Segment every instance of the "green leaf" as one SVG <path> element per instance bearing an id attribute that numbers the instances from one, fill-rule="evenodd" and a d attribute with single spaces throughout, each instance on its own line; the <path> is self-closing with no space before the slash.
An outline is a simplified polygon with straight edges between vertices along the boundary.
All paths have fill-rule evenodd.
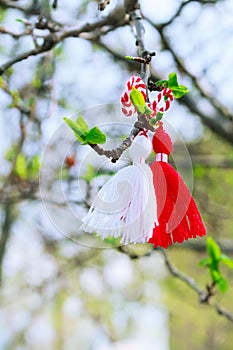
<path id="1" fill-rule="evenodd" d="M 84 138 L 85 142 L 92 144 L 104 144 L 106 141 L 106 135 L 97 127 L 93 127 L 85 136 Z"/>
<path id="2" fill-rule="evenodd" d="M 157 117 L 158 121 L 162 119 L 163 115 L 163 113 L 161 112 L 157 112 L 156 115 L 156 119 Z"/>
<path id="3" fill-rule="evenodd" d="M 220 271 L 219 268 L 219 263 L 221 262 L 225 264 L 231 268 L 233 268 L 233 260 L 232 260 L 227 256 L 221 253 L 221 250 L 219 246 L 212 237 L 208 237 L 206 242 L 206 246 L 209 257 L 207 258 L 202 259 L 199 263 L 200 266 L 208 266 L 210 273 L 212 281 L 216 283 L 218 287 L 221 292 L 225 292 L 227 290 L 228 286 L 228 281 L 222 276 Z"/>
<path id="4" fill-rule="evenodd" d="M 89 129 L 88 124 L 87 124 L 82 116 L 79 116 L 76 121 L 76 122 L 83 131 L 84 133 L 89 131 Z"/>
<path id="5" fill-rule="evenodd" d="M 134 61 L 134 57 L 130 56 L 125 56 L 126 59 Z"/>
<path id="6" fill-rule="evenodd" d="M 154 111 L 152 110 L 146 105 L 144 109 L 144 113 L 142 114 L 149 115 L 153 114 Z"/>
<path id="7" fill-rule="evenodd" d="M 179 87 L 170 87 L 170 88 L 172 91 L 175 98 L 180 98 L 184 95 L 189 92 L 188 88 L 182 85 L 177 86 Z"/>
<path id="8" fill-rule="evenodd" d="M 40 169 L 40 159 L 39 155 L 34 155 L 36 156 L 31 157 L 30 161 L 29 159 L 27 170 L 28 168 L 28 177 L 33 179 L 37 177 Z"/>
<path id="9" fill-rule="evenodd" d="M 15 167 L 15 173 L 20 177 L 23 179 L 27 179 L 28 175 L 27 165 L 26 158 L 24 154 L 20 153 L 17 157 Z"/>
<path id="10" fill-rule="evenodd" d="M 27 102 L 28 108 L 31 108 L 35 106 L 36 102 L 36 98 L 34 97 L 33 97 L 29 98 L 29 100 Z"/>
<path id="11" fill-rule="evenodd" d="M 0 23 L 4 21 L 7 13 L 7 9 L 5 8 L 1 8 L 0 15 Z"/>
<path id="12" fill-rule="evenodd" d="M 164 88 L 168 87 L 168 80 L 160 80 L 156 82 L 155 81 L 155 86 L 158 87 L 163 86 Z"/>
<path id="13" fill-rule="evenodd" d="M 218 270 L 214 270 L 214 269 L 210 271 L 211 273 L 212 280 L 216 283 L 218 283 L 218 281 L 222 278 L 221 274 Z"/>
<path id="14" fill-rule="evenodd" d="M 196 164 L 198 165 L 194 165 L 194 178 L 203 179 L 205 176 L 208 170 L 206 170 L 206 167 L 202 165 Z"/>
<path id="15" fill-rule="evenodd" d="M 177 87 L 179 86 L 177 78 L 177 74 L 174 72 L 170 74 L 169 73 L 168 80 L 168 86 L 171 90 L 172 87 Z"/>
<path id="16" fill-rule="evenodd" d="M 201 259 L 198 263 L 199 266 L 209 266 L 211 261 L 211 259 L 209 258 L 205 258 Z"/>
<path id="17" fill-rule="evenodd" d="M 85 136 L 89 131 L 88 126 L 84 120 L 81 116 L 79 116 L 76 122 L 68 118 L 64 117 L 63 119 L 66 123 L 72 130 L 75 136 L 78 140 L 78 141 L 83 142 L 85 141 Z"/>
<path id="18" fill-rule="evenodd" d="M 64 50 L 64 45 L 62 44 L 60 44 L 56 46 L 54 50 L 54 53 L 56 58 L 61 57 L 62 57 Z"/>
<path id="19" fill-rule="evenodd" d="M 7 151 L 5 155 L 5 159 L 10 162 L 11 162 L 15 159 L 16 153 L 18 149 L 18 145 L 14 144 L 7 150 Z"/>
<path id="20" fill-rule="evenodd" d="M 225 292 L 228 288 L 228 281 L 224 278 L 222 277 L 216 282 L 218 287 L 221 292 Z"/>
<path id="21" fill-rule="evenodd" d="M 232 269 L 233 269 L 233 260 L 231 259 L 226 255 L 225 254 L 221 254 L 220 259 L 220 261 Z"/>
<path id="22" fill-rule="evenodd" d="M 156 117 L 151 119 L 150 119 L 149 123 L 152 125 L 156 125 L 157 122 L 163 118 L 163 113 L 161 112 L 157 112 Z"/>
<path id="23" fill-rule="evenodd" d="M 9 78 L 10 77 L 11 77 L 14 72 L 14 71 L 13 67 L 8 68 L 5 72 L 4 75 Z"/>
<path id="24" fill-rule="evenodd" d="M 220 260 L 221 254 L 221 250 L 219 246 L 212 237 L 208 237 L 206 243 L 207 251 L 211 259 L 215 262 L 219 262 Z"/>
<path id="25" fill-rule="evenodd" d="M 89 130 L 87 123 L 85 121 L 82 116 L 79 116 L 76 122 L 68 118 L 64 117 L 63 119 L 66 123 L 72 130 L 75 136 L 78 140 L 79 141 L 84 143 L 85 144 L 89 143 L 92 144 L 102 144 L 106 142 L 106 135 L 97 127 L 93 127 L 93 128 Z"/>
<path id="26" fill-rule="evenodd" d="M 114 247 L 114 246 L 118 246 L 120 245 L 120 241 L 121 239 L 122 238 L 118 237 L 117 238 L 113 237 L 110 236 L 106 238 L 105 237 L 104 242 Z"/>
<path id="27" fill-rule="evenodd" d="M 136 108 L 137 112 L 141 114 L 144 114 L 145 109 L 146 105 L 144 97 L 142 93 L 133 86 L 131 91 L 130 96 L 131 101 Z"/>
<path id="28" fill-rule="evenodd" d="M 219 289 L 221 292 L 225 292 L 227 290 L 228 286 L 228 281 L 224 278 L 222 276 L 220 272 L 216 270 L 212 270 L 214 271 L 211 271 L 212 280 L 217 284 Z"/>
<path id="29" fill-rule="evenodd" d="M 0 76 L 0 88 L 3 88 L 5 83 L 4 84 L 4 80 L 2 76 Z"/>
<path id="30" fill-rule="evenodd" d="M 20 105 L 20 104 L 22 101 L 19 95 L 19 92 L 16 90 L 12 90 L 11 92 L 10 90 L 10 94 L 12 98 L 13 107 L 16 106 Z"/>
<path id="31" fill-rule="evenodd" d="M 150 119 L 149 123 L 153 126 L 156 125 L 157 121 L 157 119 L 155 118 L 151 118 L 153 119 Z"/>
<path id="32" fill-rule="evenodd" d="M 181 85 L 178 84 L 177 75 L 174 71 L 173 73 L 169 74 L 168 79 L 168 86 L 172 91 L 175 98 L 179 98 L 183 96 L 184 94 L 188 93 L 189 90 L 185 86 Z"/>
<path id="33" fill-rule="evenodd" d="M 31 24 L 29 21 L 29 20 L 21 18 L 16 18 L 16 21 L 19 22 L 23 23 L 25 26 L 26 24 L 26 26 Z"/>

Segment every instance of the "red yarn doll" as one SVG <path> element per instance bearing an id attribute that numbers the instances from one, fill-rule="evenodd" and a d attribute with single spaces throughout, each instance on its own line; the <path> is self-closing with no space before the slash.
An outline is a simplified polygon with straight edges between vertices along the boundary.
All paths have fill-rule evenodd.
<path id="1" fill-rule="evenodd" d="M 173 243 L 181 243 L 185 240 L 199 236 L 204 236 L 206 232 L 202 219 L 196 204 L 190 192 L 179 173 L 168 163 L 168 157 L 172 151 L 172 142 L 170 137 L 163 128 L 163 123 L 159 122 L 160 126 L 154 135 L 152 140 L 153 148 L 156 154 L 156 161 L 150 166 L 153 174 L 153 182 L 157 201 L 157 205 L 159 226 L 155 226 L 153 230 L 153 236 L 147 241 L 156 247 L 160 246 L 166 248 Z"/>

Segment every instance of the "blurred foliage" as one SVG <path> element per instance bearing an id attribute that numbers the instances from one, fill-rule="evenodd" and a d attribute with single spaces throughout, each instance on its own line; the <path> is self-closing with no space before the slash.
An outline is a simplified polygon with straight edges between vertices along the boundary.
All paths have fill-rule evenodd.
<path id="1" fill-rule="evenodd" d="M 228 143 L 218 138 L 209 131 L 205 130 L 205 135 L 203 139 L 198 142 L 190 144 L 188 147 L 191 157 L 197 156 L 197 160 L 193 165 L 195 183 L 194 184 L 194 196 L 198 203 L 206 223 L 209 235 L 217 239 L 221 238 L 230 239 L 232 238 L 232 227 L 231 214 L 232 210 L 233 196 L 232 188 L 233 182 L 233 156 L 233 149 Z M 204 158 L 202 164 L 198 163 L 198 157 Z"/>
<path id="2" fill-rule="evenodd" d="M 13 145 L 7 152 L 5 156 L 5 159 L 10 162 L 14 162 L 14 173 L 22 179 L 25 180 L 32 180 L 37 178 L 39 174 L 40 166 L 40 156 L 37 154 L 31 157 L 26 157 L 26 155 L 22 153 L 18 153 L 18 147 L 17 145 Z"/>
<path id="3" fill-rule="evenodd" d="M 170 335 L 171 333 L 170 343 L 171 349 L 177 349 L 184 350 L 188 349 L 193 350 L 211 349 L 215 350 L 219 349 L 230 350 L 233 339 L 232 325 L 225 322 L 225 319 L 220 316 L 212 309 L 208 310 L 208 306 L 200 304 L 197 297 L 188 287 L 178 280 L 168 276 L 164 284 L 164 297 L 169 309 Z M 198 264 L 201 257 L 204 258 L 205 253 L 199 253 L 189 250 L 186 251 L 179 248 L 170 249 L 170 257 L 176 266 L 187 274 L 192 276 L 204 290 L 209 277 L 208 272 L 200 274 L 200 268 Z M 233 302 L 230 297 L 233 292 L 233 271 L 223 267 L 223 272 L 227 277 L 230 282 L 229 289 L 225 294 L 221 293 L 217 293 L 216 298 L 218 302 L 222 304 L 225 308 L 232 310 Z M 193 336 L 186 336 L 188 334 Z"/>
<path id="4" fill-rule="evenodd" d="M 222 275 L 220 271 L 220 265 L 224 264 L 232 269 L 233 269 L 233 260 L 228 257 L 227 255 L 223 254 L 222 253 L 220 248 L 213 238 L 209 237 L 207 237 L 206 246 L 209 257 L 207 258 L 202 259 L 199 263 L 200 266 L 204 266 L 209 268 L 210 273 L 211 277 L 213 283 L 216 284 L 221 292 L 225 292 L 227 290 L 228 286 L 228 281 Z"/>
<path id="5" fill-rule="evenodd" d="M 114 30 L 105 26 L 90 33 L 85 33 L 58 44 L 52 51 L 28 58 L 8 69 L 0 78 L 1 122 L 1 149 L 3 153 L 0 167 L 1 195 L 0 222 L 1 226 L 0 241 L 1 271 L 0 349 L 8 350 L 31 349 L 36 350 L 101 349 L 101 339 L 111 350 L 117 346 L 121 349 L 136 347 L 150 349 L 148 345 L 141 346 L 140 340 L 152 339 L 152 349 L 164 350 L 157 343 L 163 337 L 162 332 L 168 330 L 164 337 L 170 341 L 170 350 L 231 350 L 233 341 L 232 325 L 210 307 L 199 303 L 196 294 L 180 281 L 167 274 L 159 252 L 151 250 L 151 245 L 135 245 L 119 248 L 119 239 L 108 238 L 103 242 L 105 249 L 90 248 L 86 242 L 99 242 L 97 237 L 87 237 L 78 232 L 79 216 L 76 210 L 85 195 L 89 197 L 82 207 L 84 214 L 97 187 L 102 185 L 105 176 L 111 176 L 117 169 L 101 168 L 88 160 L 88 165 L 81 175 L 81 196 L 77 189 L 77 169 L 80 165 L 82 152 L 85 148 L 78 144 L 75 152 L 76 158 L 62 159 L 62 151 L 68 147 L 60 135 L 50 147 L 53 151 L 52 156 L 46 158 L 48 173 L 46 195 L 42 204 L 38 188 L 38 179 L 41 153 L 56 128 L 61 124 L 62 116 L 93 104 L 116 100 L 120 94 L 124 82 L 130 74 L 126 67 L 138 71 L 134 66 L 116 65 L 98 41 L 102 30 L 107 33 L 104 44 L 124 55 L 136 51 L 129 26 L 116 29 L 117 36 L 110 37 Z M 199 286 L 204 290 L 211 279 L 217 283 L 215 270 L 228 281 L 228 288 L 224 294 L 216 289 L 214 298 L 229 311 L 233 312 L 233 289 L 232 252 L 233 170 L 233 150 L 231 145 L 215 134 L 204 128 L 200 138 L 187 144 L 192 159 L 195 181 L 194 193 L 208 230 L 208 259 L 203 248 L 205 239 L 197 240 L 196 244 L 169 248 L 169 254 L 174 265 L 196 280 Z M 230 40 L 227 18 L 218 25 L 221 8 L 216 8 L 213 3 L 187 1 L 186 10 L 167 28 L 182 57 L 181 64 L 186 61 L 204 84 L 205 88 L 217 97 L 222 90 L 225 96 L 229 90 L 229 69 L 225 68 L 226 58 L 231 66 L 230 49 L 231 43 L 222 42 L 214 34 L 220 34 Z M 58 9 L 51 14 L 54 19 L 68 25 L 87 23 L 99 20 L 105 23 L 105 14 L 96 13 L 97 3 L 90 0 L 75 2 L 58 2 Z M 37 14 L 30 15 L 30 5 L 34 10 L 40 8 L 40 2 L 10 1 L 12 9 L 0 8 L 1 28 L 17 32 L 17 17 L 36 22 Z M 181 66 L 171 58 L 169 51 L 158 38 L 159 28 L 152 36 L 152 44 L 160 48 L 155 68 L 156 72 L 176 70 L 186 85 L 193 86 L 191 94 L 198 100 L 200 96 L 190 77 L 185 76 Z M 2 63 L 31 48 L 33 37 L 12 38 L 9 34 L 1 34 L 0 52 Z M 64 236 L 49 222 L 51 218 L 44 208 L 46 199 L 57 221 L 67 221 L 69 236 Z M 174 74 L 159 83 L 178 89 L 178 97 L 186 91 Z M 94 128 L 87 142 L 106 142 L 102 132 Z M 217 13 L 217 23 L 212 31 L 199 24 L 198 19 L 212 21 Z M 225 239 L 229 244 L 229 254 L 225 256 L 215 243 Z M 80 137 L 80 124 L 73 122 L 71 129 Z M 65 209 L 68 205 L 75 214 L 75 219 L 66 216 Z M 211 55 L 211 39 L 220 56 Z M 202 258 L 210 269 L 200 269 L 198 263 Z M 89 116 L 88 122 L 98 122 L 100 115 Z M 112 114 L 111 107 L 103 122 L 109 123 Z M 14 8 L 21 4 L 28 9 L 25 13 Z M 194 33 L 193 42 L 186 38 L 190 29 Z M 186 115 L 184 123 L 192 123 L 192 118 Z M 86 135 L 92 130 L 82 124 Z M 127 340 L 134 341 L 133 345 L 120 343 Z M 60 184 L 61 164 L 65 164 Z M 231 108 L 232 96 L 225 106 Z M 228 46 L 227 54 L 223 55 L 222 43 L 224 49 Z M 19 32 L 28 27 L 20 25 Z M 182 44 L 188 53 L 182 53 Z M 176 115 L 184 113 L 181 107 Z M 127 135 L 128 131 L 123 129 L 122 134 Z M 165 4 L 167 13 L 171 8 Z M 62 196 L 57 190 L 62 187 Z M 221 1 L 222 7 L 228 1 Z M 202 126 L 194 123 L 194 128 Z"/>
<path id="6" fill-rule="evenodd" d="M 201 140 L 188 144 L 188 149 L 193 160 L 194 180 L 194 195 L 195 199 L 198 203 L 207 228 L 207 238 L 211 241 L 212 237 L 217 240 L 224 240 L 231 242 L 232 236 L 232 224 L 233 194 L 232 192 L 233 166 L 225 164 L 226 158 L 230 163 L 233 159 L 233 150 L 231 146 L 205 129 L 204 137 Z M 214 310 L 207 310 L 209 306 L 201 305 L 198 301 L 198 297 L 182 282 L 168 275 L 164 285 L 164 297 L 169 308 L 170 320 L 170 343 L 171 349 L 189 350 L 196 350 L 209 349 L 218 350 L 222 349 L 226 350 L 230 350 L 232 346 L 233 337 L 231 324 L 226 324 L 225 319 L 216 314 Z M 182 271 L 193 278 L 197 282 L 200 287 L 205 288 L 209 282 L 209 273 L 208 269 L 200 271 L 199 261 L 206 258 L 206 253 L 203 251 L 198 251 L 186 250 L 179 247 L 169 250 L 169 255 L 174 264 Z M 220 293 L 216 290 L 215 299 L 229 311 L 233 309 L 233 302 L 231 298 L 233 291 L 233 271 L 223 264 L 221 267 L 221 273 L 228 282 L 228 290 L 224 293 Z M 229 252 L 229 257 L 232 262 L 233 253 Z M 202 163 L 198 163 L 198 159 L 205 160 Z M 187 338 L 187 334 L 193 335 Z"/>

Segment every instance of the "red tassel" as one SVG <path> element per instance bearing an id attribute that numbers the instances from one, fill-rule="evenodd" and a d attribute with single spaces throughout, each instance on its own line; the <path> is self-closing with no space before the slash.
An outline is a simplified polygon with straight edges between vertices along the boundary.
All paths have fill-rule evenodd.
<path id="1" fill-rule="evenodd" d="M 156 161 L 150 166 L 153 173 L 153 180 L 155 192 L 157 200 L 157 205 L 159 225 L 153 229 L 153 237 L 148 241 L 156 247 L 160 246 L 166 248 L 173 243 L 181 243 L 185 240 L 199 236 L 203 236 L 206 234 L 206 230 L 196 204 L 190 192 L 179 173 L 169 164 L 167 162 L 168 155 L 172 152 L 172 142 L 170 137 L 163 128 L 162 122 L 160 122 L 160 126 L 154 135 L 152 141 L 154 150 L 156 154 Z"/>

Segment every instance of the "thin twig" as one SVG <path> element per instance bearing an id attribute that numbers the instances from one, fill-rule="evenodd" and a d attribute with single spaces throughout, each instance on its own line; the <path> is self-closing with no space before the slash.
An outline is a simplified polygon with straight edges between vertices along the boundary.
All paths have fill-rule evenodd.
<path id="1" fill-rule="evenodd" d="M 123 141 L 121 145 L 114 149 L 110 150 L 105 150 L 100 146 L 97 144 L 88 144 L 100 155 L 104 155 L 112 160 L 110 161 L 114 163 L 120 158 L 120 157 L 124 151 L 130 147 L 134 139 L 138 134 L 138 133 L 144 129 L 145 129 L 149 130 L 153 132 L 155 131 L 154 126 L 151 125 L 148 120 L 146 115 L 144 115 L 138 114 L 138 120 L 135 124 L 128 137 Z"/>
<path id="2" fill-rule="evenodd" d="M 159 32 L 161 39 L 164 48 L 171 52 L 171 53 L 178 68 L 190 78 L 191 78 L 193 84 L 197 89 L 202 97 L 206 98 L 215 108 L 218 112 L 220 114 L 228 120 L 232 120 L 232 116 L 230 112 L 226 109 L 226 107 L 222 105 L 212 96 L 204 91 L 204 90 L 199 82 L 199 80 L 195 75 L 190 72 L 186 66 L 181 58 L 176 54 L 171 45 L 168 38 L 164 32 L 163 27 L 164 29 L 163 25 L 159 26 L 152 22 L 149 18 L 145 18 L 145 20 Z"/>
<path id="3" fill-rule="evenodd" d="M 55 33 L 51 32 L 51 33 L 44 37 L 44 43 L 40 46 L 38 46 L 24 53 L 20 54 L 12 59 L 11 59 L 1 66 L 0 67 L 0 75 L 2 75 L 5 71 L 16 63 L 20 62 L 32 56 L 35 56 L 50 50 L 57 44 L 61 42 L 65 39 L 71 37 L 78 37 L 82 34 L 87 32 L 91 32 L 106 25 L 112 26 L 111 18 L 114 14 L 114 10 L 109 16 L 93 23 L 88 23 L 82 26 L 66 27 L 65 26 L 59 29 L 55 27 Z M 114 22 L 114 26 L 116 29 L 117 24 Z M 1 6 L 1 0 L 0 1 Z"/>
<path id="4" fill-rule="evenodd" d="M 11 228 L 14 220 L 13 206 L 11 204 L 7 204 L 3 206 L 4 216 L 5 214 L 4 220 L 1 226 L 2 231 L 1 229 L 0 244 L 0 286 L 2 282 L 2 270 L 3 260 L 5 255 L 7 243 L 10 237 L 11 232 Z"/>
<path id="5" fill-rule="evenodd" d="M 175 266 L 173 266 L 167 254 L 164 249 L 160 248 L 159 249 L 164 258 L 165 263 L 170 273 L 174 276 L 178 278 L 184 282 L 192 289 L 198 294 L 199 298 L 202 298 L 205 294 L 197 285 L 195 281 L 193 279 L 179 271 Z"/>
<path id="6" fill-rule="evenodd" d="M 124 0 L 124 6 L 126 10 L 127 13 L 129 13 L 139 8 L 139 4 L 138 0 Z"/>
<path id="7" fill-rule="evenodd" d="M 224 317 L 231 322 L 233 322 L 233 314 L 223 308 L 217 303 L 213 300 L 214 290 L 215 284 L 213 283 L 209 286 L 207 286 L 207 291 L 202 290 L 191 277 L 186 275 L 177 269 L 172 263 L 164 249 L 160 248 L 155 248 L 160 251 L 164 258 L 165 263 L 170 273 L 175 277 L 181 280 L 197 294 L 199 298 L 199 302 L 214 308 L 218 314 Z M 131 259 L 137 259 L 150 256 L 154 250 L 149 251 L 142 255 L 140 255 L 129 249 L 129 246 L 119 246 L 118 251 L 127 255 Z"/>
<path id="8" fill-rule="evenodd" d="M 187 5 L 191 3 L 192 2 L 197 2 L 197 0 L 188 0 L 181 2 L 181 3 L 176 12 L 167 22 L 165 22 L 160 25 L 160 28 L 164 28 L 169 25 L 180 15 L 182 11 L 185 7 Z M 200 0 L 199 2 L 203 3 L 204 5 L 211 4 L 216 4 L 218 0 Z"/>
<path id="9" fill-rule="evenodd" d="M 196 283 L 195 280 L 178 270 L 172 263 L 164 249 L 159 248 L 159 252 L 160 251 L 164 258 L 165 263 L 170 273 L 175 277 L 181 280 L 182 281 L 192 289 L 198 295 L 200 303 L 208 305 L 214 308 L 218 314 L 224 317 L 230 321 L 233 322 L 233 314 L 232 314 L 228 311 L 224 309 L 212 299 L 213 295 L 213 289 L 214 285 L 210 286 L 207 286 L 207 291 L 202 290 Z"/>
<path id="10" fill-rule="evenodd" d="M 104 11 L 106 7 L 106 6 L 110 4 L 110 0 L 98 0 L 98 10 L 100 11 Z"/>
<path id="11" fill-rule="evenodd" d="M 144 28 L 141 20 L 140 7 L 138 1 L 134 1 L 130 3 L 130 12 L 128 6 L 125 11 L 128 12 L 133 23 L 134 30 L 135 32 L 136 44 L 138 48 L 138 52 L 139 56 L 143 58 L 146 55 L 151 57 L 146 60 L 146 58 L 141 65 L 141 76 L 147 87 L 148 76 L 149 72 L 149 63 L 154 53 L 150 54 L 145 50 L 144 41 Z M 138 120 L 135 124 L 133 129 L 131 131 L 130 135 L 124 140 L 120 146 L 115 149 L 109 150 L 105 150 L 97 144 L 94 145 L 90 144 L 91 147 L 100 155 L 104 155 L 110 159 L 114 163 L 119 159 L 121 155 L 126 149 L 130 147 L 134 139 L 142 129 L 146 128 L 146 129 L 154 131 L 154 128 L 149 123 L 145 116 L 141 115 L 138 115 Z M 126 6 L 126 1 L 124 5 Z M 127 6 L 129 5 L 128 1 Z"/>
<path id="12" fill-rule="evenodd" d="M 221 308 L 218 304 L 214 302 L 213 305 L 213 306 L 219 315 L 226 317 L 229 321 L 233 322 L 233 315 L 229 312 L 226 310 Z"/>
<path id="13" fill-rule="evenodd" d="M 56 41 L 57 40 L 52 40 L 52 36 L 50 35 L 45 41 L 43 45 L 33 49 L 21 54 L 14 58 L 10 60 L 1 66 L 0 67 L 0 75 L 1 75 L 8 69 L 13 65 L 26 59 L 31 56 L 35 56 L 47 51 L 48 51 L 55 45 Z M 48 38 L 48 42 L 47 40 Z M 50 40 L 51 38 L 51 42 Z"/>
<path id="14" fill-rule="evenodd" d="M 14 38 L 17 39 L 22 38 L 20 37 L 31 35 L 31 33 L 27 31 L 22 32 L 20 33 L 16 33 L 9 30 L 8 30 L 2 26 L 0 26 L 0 33 L 3 34 L 9 35 Z"/>
<path id="15" fill-rule="evenodd" d="M 31 56 L 35 56 L 39 54 L 50 50 L 58 43 L 69 37 L 79 37 L 83 33 L 87 32 L 91 32 L 96 29 L 105 25 L 111 25 L 111 19 L 114 13 L 114 11 L 106 18 L 91 24 L 88 23 L 83 26 L 78 28 L 74 27 L 63 28 L 59 30 L 57 29 L 55 33 L 51 33 L 44 37 L 44 41 L 43 45 L 36 47 L 31 50 L 16 57 L 10 60 L 4 64 L 0 67 L 0 75 L 13 65 L 26 59 Z M 138 122 L 136 122 L 129 136 L 124 140 L 120 146 L 115 149 L 109 150 L 105 150 L 98 145 L 89 144 L 99 155 L 104 155 L 111 159 L 112 162 L 116 162 L 120 157 L 125 150 L 130 147 L 134 139 L 140 131 L 144 128 L 154 131 L 154 129 L 147 121 L 145 116 L 138 115 Z M 136 31 L 136 36 L 138 43 L 139 53 L 142 57 L 144 53 L 144 37 L 143 39 L 144 29 L 141 20 L 140 13 L 138 13 L 138 7 L 135 10 L 130 12 L 131 18 L 133 18 Z M 142 63 L 142 74 L 144 77 L 145 84 L 147 81 L 147 69 L 148 63 Z M 113 26 L 116 27 L 116 22 Z"/>
<path id="16" fill-rule="evenodd" d="M 233 139 L 232 124 L 229 119 L 233 119 L 233 115 L 231 113 L 231 118 L 222 120 L 222 114 L 215 109 L 215 112 L 209 112 L 200 108 L 196 102 L 191 96 L 186 95 L 181 98 L 178 102 L 187 107 L 190 112 L 200 117 L 204 124 L 217 135 L 228 141 L 229 143 L 233 144 Z M 102 41 L 96 40 L 93 38 L 88 40 L 98 45 L 112 56 L 114 60 L 123 62 L 127 67 L 128 71 L 136 71 L 138 63 L 134 61 L 128 60 L 122 55 L 115 51 L 105 43 Z M 160 80 L 164 77 L 159 76 L 155 70 L 154 71 L 152 66 L 150 69 L 151 75 L 151 80 L 154 81 Z"/>
<path id="17" fill-rule="evenodd" d="M 25 115 L 29 117 L 30 115 L 30 109 L 26 107 L 19 102 L 15 103 L 12 97 L 12 92 L 9 87 L 5 81 L 2 81 L 2 83 L 1 87 L 3 91 L 11 97 L 13 101 L 12 100 L 13 104 L 13 107 L 19 110 L 21 114 Z"/>
<path id="18" fill-rule="evenodd" d="M 144 40 L 144 36 L 145 30 L 143 25 L 141 12 L 140 9 L 140 5 L 138 1 L 125 1 L 126 11 L 128 11 L 130 18 L 132 22 L 133 31 L 136 39 L 136 45 L 138 49 L 138 52 L 139 58 L 143 59 L 142 60 L 141 67 L 141 71 L 140 75 L 146 86 L 146 90 L 147 102 L 149 102 L 149 98 L 147 86 L 150 71 L 149 66 L 151 60 L 154 55 L 155 57 L 155 52 L 151 53 L 145 50 Z"/>
<path id="19" fill-rule="evenodd" d="M 4 8 L 11 8 L 24 12 L 26 14 L 35 15 L 39 15 L 40 13 L 40 8 L 35 6 L 22 6 L 18 4 L 14 1 L 4 0 L 0 0 L 0 6 Z"/>
<path id="20" fill-rule="evenodd" d="M 145 53 L 144 39 L 144 35 L 145 31 L 142 21 L 142 19 L 140 9 L 138 5 L 138 8 L 134 9 L 134 10 L 129 12 L 130 18 L 132 21 L 132 25 L 134 33 L 136 40 L 136 45 L 138 49 L 138 55 L 143 58 Z M 146 62 L 142 62 L 144 63 L 141 63 L 141 77 L 145 84 L 147 85 L 148 78 L 149 74 L 149 66 Z"/>
<path id="21" fill-rule="evenodd" d="M 58 4 L 58 0 L 54 0 L 52 4 L 52 6 L 55 10 L 57 8 Z"/>
<path id="22" fill-rule="evenodd" d="M 104 155 L 109 158 L 110 158 L 112 163 L 115 163 L 120 157 L 125 150 L 130 147 L 134 139 L 142 129 L 143 128 L 134 127 L 131 131 L 130 135 L 124 140 L 120 146 L 114 149 L 109 150 L 105 150 L 100 146 L 97 144 L 94 145 L 90 144 L 89 144 L 95 151 L 97 153 L 100 155 Z"/>

